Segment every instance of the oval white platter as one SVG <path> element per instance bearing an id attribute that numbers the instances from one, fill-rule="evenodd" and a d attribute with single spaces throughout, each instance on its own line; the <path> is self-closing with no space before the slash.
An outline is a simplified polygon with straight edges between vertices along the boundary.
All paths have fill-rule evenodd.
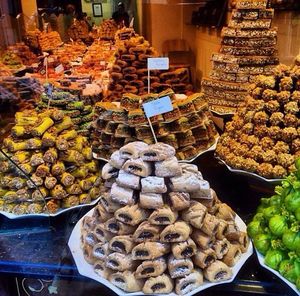
<path id="1" fill-rule="evenodd" d="M 113 291 L 118 295 L 147 295 L 141 292 L 127 293 L 112 284 L 107 280 L 101 277 L 94 272 L 93 266 L 87 263 L 84 258 L 82 250 L 80 247 L 81 223 L 85 216 L 92 216 L 93 208 L 83 217 L 78 221 L 73 230 L 69 239 L 68 244 L 69 247 L 77 267 L 79 273 L 104 285 Z M 232 282 L 238 273 L 241 268 L 249 257 L 253 254 L 253 246 L 251 241 L 250 243 L 247 252 L 243 253 L 240 259 L 236 265 L 232 268 L 233 274 L 232 278 L 228 280 L 216 283 L 213 283 L 205 281 L 204 284 L 193 291 L 184 296 L 190 296 L 213 286 Z M 246 231 L 246 225 L 238 215 L 235 220 L 238 226 L 242 231 Z M 173 292 L 169 294 L 163 294 L 166 296 L 179 296 Z"/>
<path id="2" fill-rule="evenodd" d="M 292 283 L 285 278 L 277 271 L 271 268 L 264 263 L 264 256 L 261 254 L 255 249 L 258 259 L 259 262 L 261 266 L 265 268 L 274 274 L 278 277 L 283 281 L 292 289 L 299 295 L 300 295 L 300 291 L 296 288 L 296 285 Z"/>
<path id="3" fill-rule="evenodd" d="M 238 169 L 235 169 L 226 164 L 226 162 L 218 157 L 219 156 L 215 156 L 216 160 L 217 159 L 226 166 L 228 170 L 232 172 L 240 175 L 244 175 L 249 177 L 253 177 L 255 178 L 272 184 L 272 183 L 276 184 L 281 182 L 284 179 L 268 179 L 261 176 L 257 174 L 250 172 Z"/>
<path id="4" fill-rule="evenodd" d="M 90 203 L 88 204 L 81 204 L 76 206 L 63 209 L 60 209 L 58 212 L 54 213 L 48 213 L 50 214 L 44 213 L 28 214 L 24 214 L 18 215 L 13 213 L 2 211 L 0 211 L 0 213 L 10 219 L 30 218 L 43 217 L 55 217 L 60 215 L 71 210 L 95 205 L 99 201 L 100 197 L 97 198 Z"/>

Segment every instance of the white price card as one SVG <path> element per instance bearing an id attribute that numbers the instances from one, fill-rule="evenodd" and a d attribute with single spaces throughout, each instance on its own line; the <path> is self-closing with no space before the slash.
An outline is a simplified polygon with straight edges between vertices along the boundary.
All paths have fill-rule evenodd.
<path id="1" fill-rule="evenodd" d="M 169 68 L 169 58 L 167 57 L 162 57 L 160 58 L 148 58 L 147 61 L 147 66 L 148 70 L 168 70 Z"/>
<path id="2" fill-rule="evenodd" d="M 146 115 L 148 118 L 161 114 L 172 111 L 173 109 L 172 103 L 170 98 L 169 96 L 165 96 L 155 100 L 151 101 L 143 104 L 144 111 Z"/>
<path id="3" fill-rule="evenodd" d="M 64 71 L 64 68 L 62 64 L 59 64 L 55 69 L 55 73 L 59 74 L 60 73 Z"/>

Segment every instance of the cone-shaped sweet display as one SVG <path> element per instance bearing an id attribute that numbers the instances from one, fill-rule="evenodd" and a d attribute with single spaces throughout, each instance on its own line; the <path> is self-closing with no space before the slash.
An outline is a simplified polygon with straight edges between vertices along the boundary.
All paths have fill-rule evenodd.
<path id="1" fill-rule="evenodd" d="M 179 163 L 175 155 L 175 149 L 168 145 L 160 143 L 149 145 L 143 142 L 133 142 L 124 146 L 112 155 L 109 162 L 103 167 L 102 176 L 108 189 L 94 210 L 93 216 L 83 218 L 81 233 L 81 245 L 85 259 L 89 264 L 93 264 L 95 272 L 126 292 L 142 291 L 148 294 L 161 294 L 173 292 L 184 295 L 203 284 L 204 279 L 213 282 L 219 282 L 233 277 L 231 267 L 235 265 L 243 252 L 247 252 L 249 241 L 247 235 L 239 229 L 235 222 L 235 213 L 229 206 L 219 200 L 207 181 L 204 180 L 196 165 Z"/>
<path id="2" fill-rule="evenodd" d="M 89 203 L 100 195 L 100 182 L 98 163 L 92 159 L 92 152 L 87 139 L 76 132 L 71 118 L 64 115 L 63 111 L 52 109 L 38 114 L 34 111 L 16 112 L 16 125 L 12 128 L 11 135 L 3 141 L 3 152 L 10 157 L 13 162 L 10 161 L 0 152 L 0 210 L 17 214 L 49 212 L 54 213 L 60 209 Z M 44 207 L 44 197 L 47 202 L 47 207 Z M 25 178 L 24 172 L 31 179 Z"/>
<path id="3" fill-rule="evenodd" d="M 213 69 L 209 77 L 202 80 L 202 89 L 210 105 L 211 110 L 221 113 L 226 113 L 235 112 L 238 104 L 244 101 L 247 94 L 247 86 L 254 81 L 255 76 L 262 74 L 269 75 L 274 66 L 278 64 L 278 54 L 275 48 L 277 40 L 277 29 L 271 29 L 271 24 L 274 13 L 274 9 L 267 9 L 267 0 L 250 0 L 252 1 L 237 0 L 236 7 L 233 11 L 228 26 L 222 29 L 222 44 L 219 53 L 212 54 Z"/>
<path id="4" fill-rule="evenodd" d="M 123 94 L 119 108 L 116 104 L 108 102 L 97 102 L 95 106 L 95 117 L 92 147 L 94 152 L 100 157 L 108 159 L 113 152 L 121 147 L 125 144 L 137 140 L 141 140 L 150 144 L 154 142 L 153 135 L 143 110 L 142 104 L 165 96 L 169 96 L 173 105 L 173 110 L 162 115 L 151 117 L 151 119 L 156 136 L 160 142 L 168 143 L 175 148 L 179 159 L 191 159 L 214 144 L 218 135 L 211 118 L 207 103 L 202 99 L 202 94 L 196 93 L 184 99 L 176 99 L 176 96 L 172 90 L 168 89 L 158 94 L 148 94 L 141 96 L 130 94 Z"/>
<path id="5" fill-rule="evenodd" d="M 225 132 L 220 138 L 216 150 L 216 154 L 230 166 L 234 168 L 256 173 L 266 178 L 283 178 L 289 173 L 295 171 L 294 161 L 300 154 L 299 125 L 300 127 L 299 114 L 300 90 L 300 56 L 297 57 L 295 66 L 291 67 L 280 65 L 274 69 L 273 75 L 269 76 L 265 76 L 261 75 L 257 77 L 256 84 L 252 85 L 248 96 L 245 103 L 239 107 L 231 122 L 226 123 Z"/>
<path id="6" fill-rule="evenodd" d="M 116 58 L 115 62 L 110 71 L 110 77 L 111 81 L 108 88 L 109 92 L 107 100 L 112 101 L 120 101 L 123 93 L 144 94 L 148 92 L 148 78 L 147 59 L 150 58 L 158 57 L 158 54 L 154 48 L 150 46 L 149 42 L 142 37 L 127 29 L 123 32 L 117 32 L 117 36 L 122 36 L 117 38 L 117 49 L 115 54 Z M 151 87 L 150 91 L 157 93 L 166 89 L 172 87 L 176 93 L 186 93 L 187 89 L 191 91 L 192 87 L 189 83 L 189 73 L 187 68 L 179 68 L 175 70 L 165 71 L 151 71 L 150 76 Z M 127 40 L 120 39 L 126 33 L 127 33 L 126 38 L 130 38 Z"/>

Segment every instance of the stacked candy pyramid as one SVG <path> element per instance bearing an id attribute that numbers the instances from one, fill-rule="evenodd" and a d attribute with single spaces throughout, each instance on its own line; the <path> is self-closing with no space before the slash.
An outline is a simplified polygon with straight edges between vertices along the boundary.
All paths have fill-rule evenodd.
<path id="1" fill-rule="evenodd" d="M 113 153 L 108 164 L 103 167 L 102 176 L 106 180 L 105 186 L 109 188 L 101 199 L 92 216 L 87 216 L 83 219 L 81 233 L 81 245 L 85 259 L 89 264 L 93 264 L 95 272 L 126 292 L 144 291 L 144 293 L 159 294 L 171 293 L 174 289 L 178 294 L 186 294 L 203 284 L 204 278 L 211 282 L 219 282 L 232 277 L 232 268 L 238 261 L 242 253 L 247 251 L 249 242 L 246 233 L 240 230 L 235 221 L 235 214 L 229 206 L 219 201 L 215 193 L 204 179 L 196 166 L 191 164 L 179 164 L 175 155 L 175 149 L 168 145 L 160 143 L 149 145 L 143 142 L 132 142 Z"/>
<path id="2" fill-rule="evenodd" d="M 271 24 L 274 13 L 274 9 L 267 9 L 267 0 L 237 0 L 236 7 L 233 11 L 228 26 L 223 28 L 222 33 L 222 45 L 219 53 L 212 54 L 213 69 L 209 77 L 202 80 L 202 88 L 206 98 L 214 111 L 221 113 L 235 112 L 237 105 L 245 100 L 248 84 L 252 82 L 255 77 L 260 74 L 269 75 L 274 66 L 278 63 L 278 54 L 275 48 L 277 40 L 277 29 L 271 29 Z"/>

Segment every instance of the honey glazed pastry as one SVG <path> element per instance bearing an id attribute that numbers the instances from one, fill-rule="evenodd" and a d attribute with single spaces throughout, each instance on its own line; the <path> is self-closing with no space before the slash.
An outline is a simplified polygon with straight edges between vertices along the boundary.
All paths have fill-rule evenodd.
<path id="1" fill-rule="evenodd" d="M 162 207 L 157 209 L 154 211 L 153 211 L 148 220 L 151 224 L 156 225 L 169 225 L 175 223 L 176 220 L 178 216 L 178 213 L 174 211 L 172 211 L 170 207 L 167 205 L 163 205 Z"/>
<path id="2" fill-rule="evenodd" d="M 132 251 L 132 256 L 133 260 L 152 260 L 160 257 L 170 252 L 170 245 L 165 243 L 155 242 L 144 242 L 135 246 Z"/>
<path id="3" fill-rule="evenodd" d="M 171 278 L 175 278 L 182 277 L 186 275 L 190 274 L 194 267 L 193 262 L 190 258 L 183 258 L 179 259 L 175 258 L 172 254 L 168 257 L 168 270 L 171 277 Z"/>
<path id="4" fill-rule="evenodd" d="M 170 192 L 169 195 L 169 199 L 171 203 L 171 207 L 173 211 L 180 211 L 189 208 L 190 204 L 190 197 L 189 193 L 181 192 Z"/>
<path id="5" fill-rule="evenodd" d="M 230 279 L 232 276 L 232 271 L 226 264 L 221 261 L 218 260 L 214 262 L 204 270 L 204 277 L 211 282 L 218 282 Z"/>
<path id="6" fill-rule="evenodd" d="M 135 245 L 134 241 L 133 243 L 133 239 L 132 235 L 122 235 L 120 236 L 114 236 L 109 242 L 109 249 L 115 252 L 123 253 L 128 254 L 130 253 Z"/>
<path id="7" fill-rule="evenodd" d="M 211 264 L 217 260 L 217 256 L 215 251 L 211 248 L 205 250 L 199 249 L 193 258 L 193 261 L 195 265 L 203 269 L 207 267 Z"/>
<path id="8" fill-rule="evenodd" d="M 191 227 L 185 222 L 183 221 L 178 221 L 173 224 L 166 226 L 164 230 L 161 232 L 160 236 L 160 240 L 163 242 L 181 242 L 187 240 L 192 231 Z"/>
<path id="9" fill-rule="evenodd" d="M 186 294 L 191 292 L 203 284 L 203 274 L 201 270 L 199 269 L 194 269 L 191 273 L 181 278 L 177 278 L 175 282 L 175 290 L 177 294 L 182 295 L 186 295 Z"/>
<path id="10" fill-rule="evenodd" d="M 117 287 L 127 292 L 137 292 L 142 290 L 144 282 L 140 280 L 135 277 L 133 272 L 127 270 L 123 272 L 118 272 L 111 274 L 108 278 L 111 283 Z"/>
<path id="11" fill-rule="evenodd" d="M 174 287 L 173 282 L 170 277 L 166 274 L 163 274 L 157 277 L 152 277 L 146 280 L 142 291 L 146 294 L 151 294 L 155 293 L 156 295 L 163 294 L 171 293 Z"/>
<path id="12" fill-rule="evenodd" d="M 205 206 L 200 203 L 195 201 L 191 201 L 190 206 L 190 207 L 182 212 L 182 219 L 185 221 L 189 223 L 196 228 L 201 229 L 205 215 L 206 215 L 207 209 Z"/>
<path id="13" fill-rule="evenodd" d="M 139 198 L 139 206 L 146 209 L 158 209 L 163 207 L 164 205 L 162 194 L 152 193 L 142 193 L 141 191 Z"/>
<path id="14" fill-rule="evenodd" d="M 148 148 L 141 152 L 141 158 L 145 161 L 162 161 L 175 156 L 175 150 L 172 146 L 162 143 L 157 143 L 155 144 L 149 145 Z"/>
<path id="15" fill-rule="evenodd" d="M 138 159 L 130 159 L 126 161 L 122 168 L 125 171 L 132 174 L 143 177 L 146 177 L 150 175 L 152 170 L 151 168 L 151 164 L 147 162 L 145 162 L 140 158 L 136 158 Z"/>
<path id="16" fill-rule="evenodd" d="M 132 189 L 126 188 L 119 186 L 115 183 L 113 183 L 110 191 L 111 199 L 116 202 L 123 205 L 130 205 L 134 204 L 134 200 L 133 191 Z"/>
<path id="17" fill-rule="evenodd" d="M 132 260 L 132 258 L 130 254 L 126 254 L 115 252 L 110 254 L 109 254 L 106 259 L 106 267 L 110 268 L 110 269 L 118 271 L 122 271 L 134 269 L 137 264 L 136 262 Z"/>
<path id="18" fill-rule="evenodd" d="M 153 176 L 149 176 L 145 178 L 142 178 L 141 181 L 141 191 L 144 193 L 163 193 L 167 192 L 167 186 L 165 185 L 164 178 Z"/>
<path id="19" fill-rule="evenodd" d="M 159 239 L 159 235 L 161 231 L 161 227 L 156 225 L 152 225 L 147 221 L 143 221 L 138 227 L 134 233 L 133 236 L 134 241 L 138 243 L 149 241 L 158 241 Z"/>
<path id="20" fill-rule="evenodd" d="M 135 227 L 127 224 L 125 224 L 119 221 L 114 218 L 111 218 L 104 223 L 105 230 L 117 235 L 122 235 L 131 234 L 135 231 Z"/>
<path id="21" fill-rule="evenodd" d="M 121 158 L 126 159 L 133 159 L 138 158 L 140 153 L 149 146 L 147 144 L 143 142 L 132 142 L 119 149 Z"/>
<path id="22" fill-rule="evenodd" d="M 134 204 L 136 205 L 128 205 L 117 210 L 116 211 L 114 215 L 117 220 L 130 225 L 134 226 L 139 224 L 142 225 L 140 223 L 147 219 L 149 215 L 149 212 L 139 207 L 138 204 Z"/>
<path id="23" fill-rule="evenodd" d="M 116 181 L 119 186 L 133 189 L 138 190 L 140 189 L 140 177 L 126 172 L 124 170 L 120 170 L 117 178 Z"/>
<path id="24" fill-rule="evenodd" d="M 137 268 L 135 274 L 136 278 L 139 279 L 145 278 L 156 277 L 162 274 L 166 271 L 167 267 L 166 259 L 163 257 L 152 260 L 146 260 L 141 263 Z"/>
<path id="25" fill-rule="evenodd" d="M 178 259 L 187 258 L 191 257 L 195 255 L 197 251 L 197 247 L 194 241 L 190 238 L 189 238 L 185 241 L 181 242 L 172 244 L 171 249 L 172 249 L 172 253 L 174 256 L 174 257 Z"/>
<path id="26" fill-rule="evenodd" d="M 173 177 L 181 175 L 182 171 L 180 166 L 175 156 L 172 157 L 163 161 L 155 162 L 155 175 L 159 177 Z"/>

